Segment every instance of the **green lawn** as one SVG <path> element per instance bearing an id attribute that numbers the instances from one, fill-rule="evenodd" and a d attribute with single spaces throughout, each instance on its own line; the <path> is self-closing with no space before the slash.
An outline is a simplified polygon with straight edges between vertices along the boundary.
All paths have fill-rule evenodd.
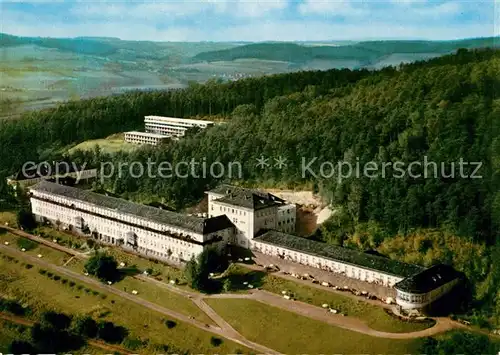
<path id="1" fill-rule="evenodd" d="M 24 267 L 21 259 L 16 263 L 0 257 L 0 266 L 2 270 L 0 277 L 0 288 L 5 296 L 11 296 L 34 309 L 34 319 L 41 311 L 52 309 L 70 314 L 88 314 L 97 319 L 104 319 L 126 327 L 130 332 L 130 336 L 149 341 L 149 345 L 143 349 L 138 349 L 143 353 L 150 353 L 157 352 L 156 345 L 161 344 L 169 344 L 187 350 L 191 353 L 234 353 L 239 350 L 247 353 L 251 351 L 224 338 L 222 344 L 217 347 L 213 346 L 210 341 L 212 334 L 188 325 L 176 320 L 177 325 L 169 330 L 165 325 L 166 317 L 158 313 L 102 291 L 97 291 L 91 286 L 79 281 L 63 277 L 58 282 L 39 273 L 39 268 L 35 266 L 29 270 Z M 67 280 L 65 284 L 61 283 L 63 279 Z M 70 286 L 70 282 L 75 282 L 74 286 Z M 1 251 L 4 255 L 8 253 Z"/>
<path id="2" fill-rule="evenodd" d="M 292 293 L 296 299 L 319 307 L 326 303 L 331 307 L 346 315 L 359 318 L 366 322 L 372 329 L 389 332 L 412 332 L 422 330 L 434 325 L 433 321 L 422 323 L 404 322 L 386 313 L 383 308 L 370 304 L 361 300 L 357 300 L 350 297 L 309 286 L 261 272 L 238 266 L 232 266 L 231 275 L 239 280 L 246 279 L 265 290 L 282 295 L 282 291 L 286 291 Z"/>
<path id="3" fill-rule="evenodd" d="M 247 338 L 287 354 L 328 354 L 416 354 L 422 342 L 422 339 L 396 340 L 372 337 L 339 328 L 290 312 L 266 305 L 257 301 L 241 299 L 218 299 L 212 298 L 205 301 L 238 331 Z"/>
<path id="4" fill-rule="evenodd" d="M 7 222 L 10 227 L 17 227 L 17 220 L 16 213 L 14 212 L 6 211 L 2 211 L 4 212 L 0 212 L 0 226 L 2 226 L 6 224 Z"/>
<path id="5" fill-rule="evenodd" d="M 115 153 L 121 151 L 129 152 L 136 149 L 140 146 L 135 144 L 129 143 L 124 141 L 123 134 L 116 134 L 111 136 L 104 139 L 89 140 L 81 143 L 69 149 L 69 153 L 73 152 L 76 150 L 88 151 L 89 150 L 94 150 L 98 145 L 102 152 L 111 153 Z"/>
<path id="6" fill-rule="evenodd" d="M 38 243 L 33 241 L 28 241 L 33 244 L 37 246 L 32 249 L 27 249 L 26 253 L 32 256 L 37 256 L 41 254 L 43 259 L 55 264 L 56 265 L 61 266 L 72 257 L 71 255 L 61 251 L 52 248 Z M 25 241 L 29 239 L 27 239 L 7 232 L 7 233 L 0 234 L 0 243 L 3 244 L 7 242 L 11 245 L 8 245 L 17 249 L 22 249 L 18 244 L 19 240 L 23 240 Z"/>
<path id="7" fill-rule="evenodd" d="M 128 277 L 123 280 L 115 284 L 116 288 L 130 292 L 133 290 L 138 290 L 138 297 L 172 310 L 176 311 L 183 314 L 190 315 L 201 322 L 208 324 L 215 324 L 211 318 L 209 317 L 202 311 L 190 300 L 167 289 L 152 283 L 129 277 Z"/>

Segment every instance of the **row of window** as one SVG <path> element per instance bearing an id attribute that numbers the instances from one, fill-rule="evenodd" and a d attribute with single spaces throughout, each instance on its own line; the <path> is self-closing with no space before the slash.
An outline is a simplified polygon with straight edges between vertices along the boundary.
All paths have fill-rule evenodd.
<path id="1" fill-rule="evenodd" d="M 276 248 L 266 245 L 263 246 L 259 243 L 255 243 L 254 248 L 258 251 L 270 255 L 275 255 L 283 257 L 287 257 L 291 260 L 298 263 L 323 269 L 326 269 L 333 272 L 344 273 L 348 276 L 354 278 L 361 280 L 371 280 L 385 284 L 392 285 L 398 281 L 396 278 L 376 272 L 353 267 L 340 262 L 336 262 L 313 256 L 284 249 Z"/>
<path id="2" fill-rule="evenodd" d="M 398 291 L 397 297 L 402 300 L 409 302 L 420 304 L 426 302 L 427 298 L 427 294 L 423 295 L 416 295 L 399 292 Z"/>

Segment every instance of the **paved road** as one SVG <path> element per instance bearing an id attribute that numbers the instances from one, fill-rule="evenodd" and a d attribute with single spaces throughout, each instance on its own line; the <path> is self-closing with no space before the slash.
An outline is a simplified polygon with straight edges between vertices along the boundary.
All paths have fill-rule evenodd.
<path id="1" fill-rule="evenodd" d="M 406 333 L 393 333 L 374 330 L 361 320 L 357 318 L 330 313 L 322 308 L 298 301 L 287 300 L 273 293 L 261 290 L 251 290 L 250 294 L 224 294 L 206 295 L 185 290 L 143 275 L 133 276 L 144 281 L 154 283 L 160 287 L 166 288 L 185 297 L 189 298 L 217 324 L 219 328 L 211 326 L 210 329 L 216 329 L 225 333 L 227 338 L 233 337 L 247 340 L 233 328 L 205 302 L 202 298 L 230 298 L 251 299 L 330 324 L 342 328 L 376 337 L 396 339 L 405 339 L 432 336 L 456 328 L 466 328 L 465 326 L 448 318 L 435 318 L 436 324 L 432 327 L 421 331 Z M 346 292 L 342 292 L 306 281 L 297 279 L 287 275 L 276 273 L 272 275 L 296 282 L 302 283 L 308 286 L 339 294 L 379 306 L 386 307 L 391 307 L 380 302 L 359 297 Z M 33 240 L 80 258 L 88 258 L 88 255 L 60 245 L 51 241 L 14 229 L 6 227 L 13 233 Z M 245 267 L 262 271 L 262 268 L 255 265 L 240 264 Z M 107 288 L 117 291 L 122 292 L 89 278 L 85 278 Z M 203 323 L 187 318 L 187 322 L 192 324 L 196 321 L 198 328 Z M 173 317 L 183 320 L 188 317 L 177 313 Z M 130 295 L 125 292 L 126 298 L 131 299 Z M 134 297 L 136 301 L 148 302 Z M 84 277 L 71 271 L 70 272 L 80 277 Z M 152 303 L 152 307 L 160 307 Z M 70 271 L 66 269 L 61 268 L 61 270 Z M 207 326 L 203 325 L 205 331 Z"/>
<path id="2" fill-rule="evenodd" d="M 112 352 L 117 352 L 121 354 L 130 354 L 130 351 L 124 348 L 114 345 L 108 344 L 104 342 L 90 339 L 86 339 L 87 343 L 95 347 L 98 347 L 104 350 Z M 0 312 L 0 319 L 5 320 L 12 323 L 15 323 L 27 326 L 33 326 L 34 322 L 21 317 L 11 315 Z"/>
<path id="3" fill-rule="evenodd" d="M 103 290 L 165 315 L 175 318 L 198 328 L 228 339 L 264 354 L 280 354 L 274 350 L 259 344 L 250 341 L 242 336 L 238 333 L 229 332 L 221 328 L 205 324 L 180 313 L 165 308 L 130 294 L 102 283 L 92 278 L 81 275 L 63 267 L 54 265 L 39 258 L 33 257 L 13 248 L 2 245 L 0 245 L 0 250 L 6 250 L 24 259 L 28 260 L 32 263 L 40 265 L 46 268 L 55 270 L 61 274 L 81 281 L 91 285 L 98 289 Z"/>

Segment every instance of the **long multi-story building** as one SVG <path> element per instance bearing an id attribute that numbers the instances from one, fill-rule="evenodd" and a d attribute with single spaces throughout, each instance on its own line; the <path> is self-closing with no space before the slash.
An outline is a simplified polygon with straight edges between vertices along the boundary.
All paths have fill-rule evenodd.
<path id="1" fill-rule="evenodd" d="M 462 275 L 449 266 L 439 265 L 428 268 L 401 262 L 378 255 L 332 245 L 288 234 L 295 230 L 296 208 L 270 193 L 228 185 L 222 185 L 208 192 L 208 218 L 201 218 L 172 212 L 49 182 L 43 181 L 30 189 L 32 210 L 38 221 L 54 223 L 105 243 L 132 249 L 146 256 L 168 261 L 172 260 L 184 262 L 201 253 L 206 247 L 214 245 L 220 248 L 230 243 L 253 251 L 255 255 L 262 254 L 273 257 L 277 266 L 283 261 L 288 261 L 283 266 L 295 263 L 342 275 L 349 278 L 394 288 L 396 293 L 396 303 L 403 309 L 421 309 L 450 292 L 460 282 Z"/>
<path id="2" fill-rule="evenodd" d="M 170 137 L 154 133 L 134 131 L 126 132 L 125 131 L 124 140 L 127 142 L 136 144 L 140 144 L 159 145 Z"/>
<path id="3" fill-rule="evenodd" d="M 213 126 L 214 122 L 210 121 L 202 120 L 189 119 L 169 117 L 157 116 L 145 116 L 145 131 L 149 133 L 154 133 L 169 136 L 173 136 L 180 137 L 184 136 L 186 131 L 190 128 L 197 127 L 203 129 Z"/>
<path id="4" fill-rule="evenodd" d="M 282 199 L 269 193 L 256 190 L 243 188 L 224 184 L 212 190 L 207 191 L 208 199 L 208 212 L 210 216 L 215 216 L 226 215 L 236 227 L 235 243 L 239 246 L 245 248 L 250 248 L 250 242 L 259 231 L 265 229 L 271 229 L 285 231 L 291 233 L 295 232 L 296 216 L 296 206 L 293 204 L 288 204 Z"/>
<path id="5" fill-rule="evenodd" d="M 342 275 L 353 279 L 395 288 L 396 292 L 396 303 L 404 310 L 422 309 L 451 291 L 462 279 L 463 275 L 447 265 L 440 264 L 427 268 L 401 262 L 377 255 L 315 241 L 275 231 L 269 231 L 258 234 L 250 243 L 250 249 L 256 252 L 277 257 L 276 264 L 280 264 L 280 260 L 285 260 Z"/>
<path id="6" fill-rule="evenodd" d="M 172 212 L 131 202 L 121 199 L 107 196 L 88 191 L 43 181 L 30 188 L 30 197 L 33 213 L 38 221 L 44 223 L 53 223 L 102 242 L 132 249 L 144 255 L 162 260 L 186 261 L 202 252 L 206 247 L 215 245 L 219 248 L 227 244 L 234 233 L 232 223 L 224 216 L 209 218 L 201 218 Z"/>

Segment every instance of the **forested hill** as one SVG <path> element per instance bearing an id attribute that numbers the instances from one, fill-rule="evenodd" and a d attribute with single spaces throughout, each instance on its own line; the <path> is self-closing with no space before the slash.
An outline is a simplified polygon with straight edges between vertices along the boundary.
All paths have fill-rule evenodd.
<path id="1" fill-rule="evenodd" d="M 27 160 L 54 159 L 61 147 L 89 139 L 101 138 L 115 132 L 141 128 L 144 115 L 202 116 L 217 115 L 225 117 L 228 122 L 161 147 L 145 147 L 133 152 L 106 156 L 100 152 L 76 152 L 72 159 L 94 163 L 109 160 L 116 162 L 170 162 L 205 161 L 208 165 L 217 160 L 227 167 L 230 162 L 240 162 L 243 167 L 243 178 L 235 182 L 268 187 L 312 187 L 333 205 L 337 212 L 318 237 L 332 243 L 374 248 L 394 258 L 426 265 L 436 262 L 450 262 L 474 281 L 476 297 L 483 302 L 486 314 L 500 316 L 500 239 L 500 50 L 469 50 L 463 49 L 452 55 L 380 71 L 333 70 L 325 72 L 305 72 L 244 80 L 228 84 L 211 83 L 173 92 L 132 93 L 119 96 L 72 102 L 53 109 L 25 114 L 20 120 L 0 122 L 0 169 L 4 175 L 14 170 Z M 175 208 L 181 208 L 200 199 L 206 189 L 221 182 L 197 171 L 199 178 L 135 178 L 124 170 L 106 181 L 103 187 L 124 197 L 146 202 L 156 200 Z M 401 162 L 404 167 L 415 161 L 424 163 L 424 158 L 439 165 L 444 164 L 444 174 L 431 171 L 429 177 L 394 174 L 390 168 L 386 175 L 377 177 L 353 176 L 340 179 L 327 168 L 321 176 L 320 163 L 325 162 L 335 163 L 340 160 L 363 166 L 367 163 Z M 461 177 L 458 165 L 454 166 L 455 176 L 450 176 L 452 162 L 457 164 L 461 159 L 466 162 L 481 162 L 478 178 Z M 261 156 L 267 157 L 272 165 L 278 157 L 286 158 L 286 167 L 261 169 L 254 165 Z M 462 173 L 473 175 L 476 166 L 466 166 Z M 310 162 L 311 173 L 302 171 L 303 161 Z"/>
<path id="2" fill-rule="evenodd" d="M 255 43 L 227 49 L 199 53 L 191 59 L 195 62 L 231 61 L 238 59 L 259 59 L 299 63 L 303 63 L 314 60 L 354 60 L 366 65 L 373 63 L 388 55 L 401 53 L 424 54 L 445 54 L 453 52 L 460 48 L 473 48 L 492 47 L 497 46 L 498 38 L 484 38 L 448 41 L 368 41 L 342 46 L 320 45 L 313 46 L 291 43 Z"/>

